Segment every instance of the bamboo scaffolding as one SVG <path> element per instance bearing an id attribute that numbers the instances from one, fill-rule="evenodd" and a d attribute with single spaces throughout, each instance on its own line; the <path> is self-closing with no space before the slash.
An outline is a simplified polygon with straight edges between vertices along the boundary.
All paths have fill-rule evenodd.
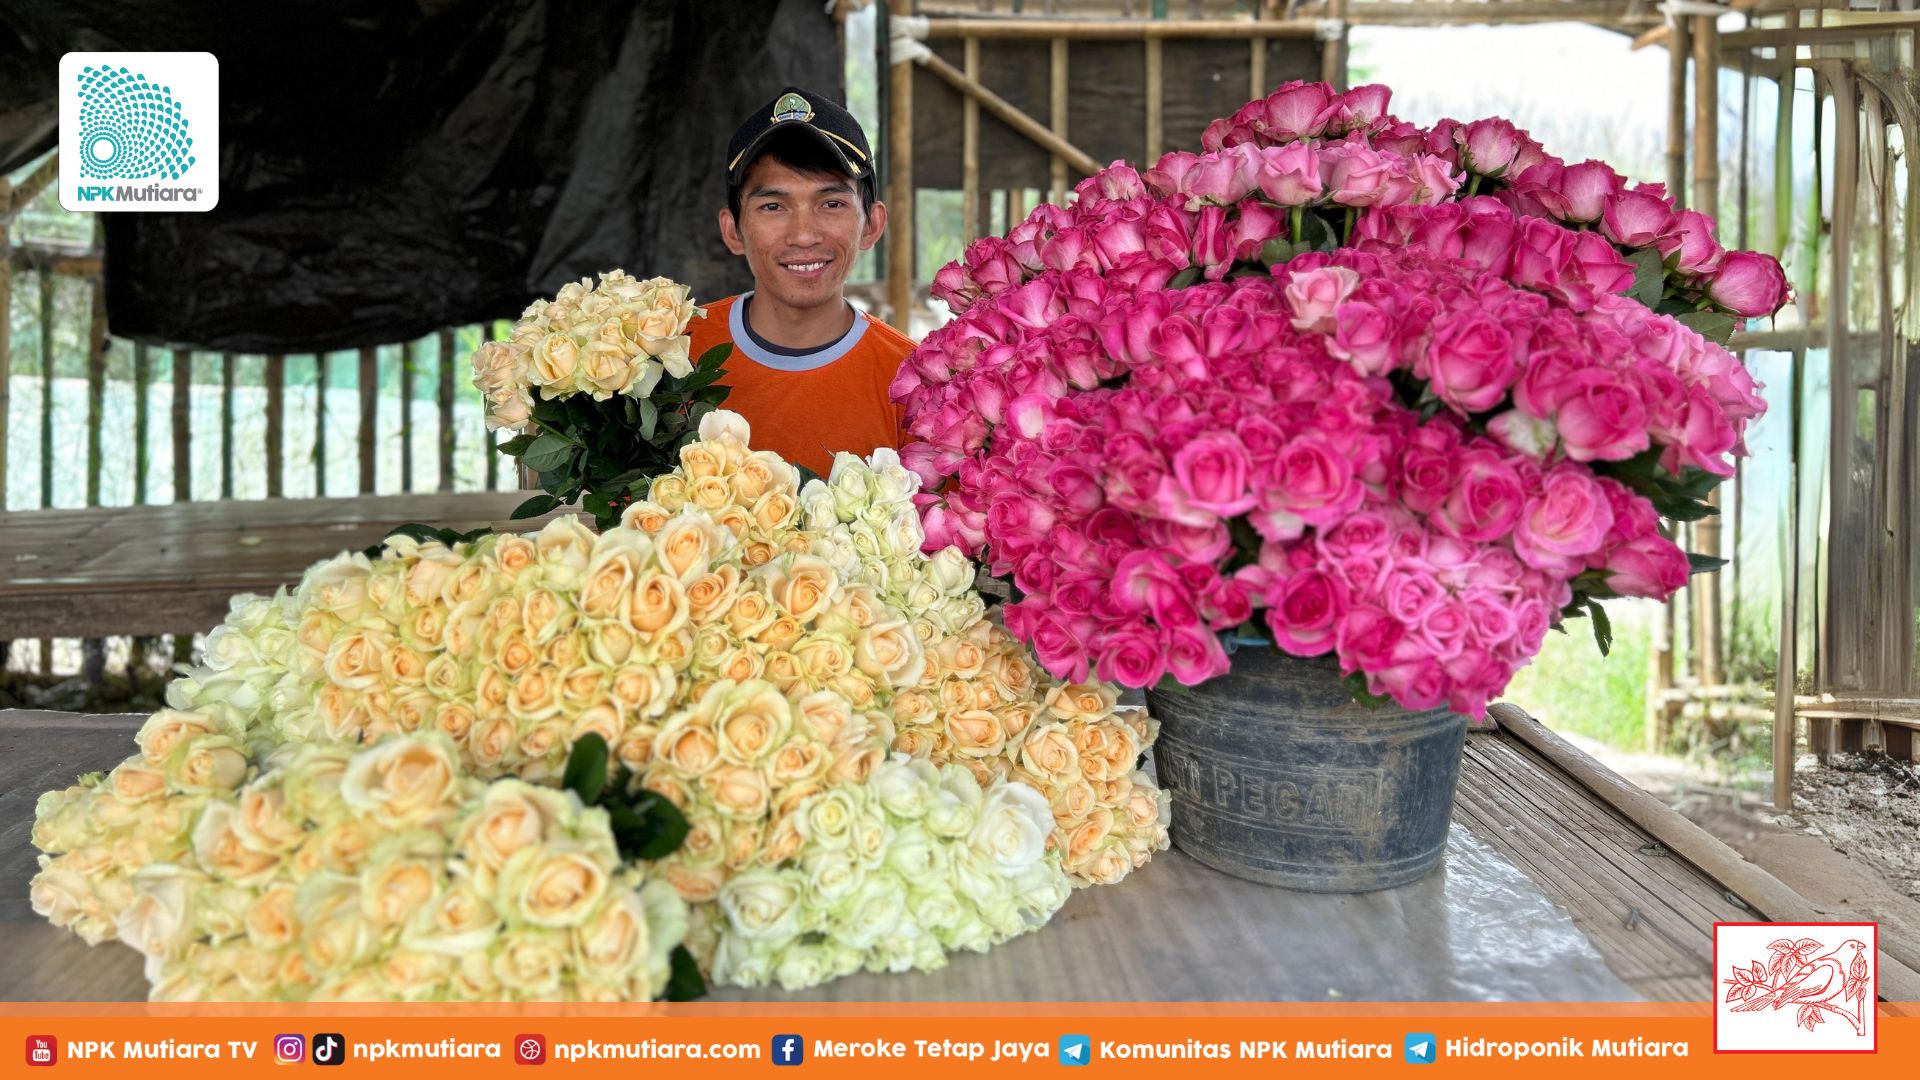
<path id="1" fill-rule="evenodd" d="M 359 421 L 357 444 L 359 475 L 359 493 L 371 495 L 375 491 L 377 475 L 377 441 L 379 357 L 377 348 L 369 346 L 359 349 L 358 365 Z"/>
<path id="2" fill-rule="evenodd" d="M 922 66 L 966 95 L 973 97 L 990 113 L 1057 158 L 1064 158 L 1071 167 L 1084 175 L 1091 175 L 1099 170 L 1099 165 L 1091 156 L 1073 145 L 1055 132 L 978 82 L 967 78 L 965 74 L 936 55 L 929 54 L 918 61 Z"/>
<path id="3" fill-rule="evenodd" d="M 171 353 L 173 396 L 171 408 L 174 481 L 173 501 L 182 502 L 192 499 L 191 436 L 191 406 L 193 353 L 189 350 L 175 348 Z"/>
<path id="4" fill-rule="evenodd" d="M 1712 219 L 1719 218 L 1719 34 L 1714 16 L 1696 16 L 1690 33 L 1693 52 L 1693 189 L 1692 208 Z M 1694 576 L 1689 586 L 1696 590 L 1695 620 L 1696 662 L 1700 683 L 1716 687 L 1724 681 L 1724 638 L 1721 618 L 1723 609 L 1721 583 L 1717 575 L 1707 574 Z M 1695 524 L 1695 541 L 1701 554 L 1718 558 L 1722 548 L 1722 528 L 1718 514 L 1703 518 Z M 1719 488 L 1709 495 L 1709 501 L 1717 510 L 1725 504 Z"/>
<path id="5" fill-rule="evenodd" d="M 981 235 L 979 156 L 980 113 L 978 100 L 970 95 L 963 95 L 962 116 L 962 244 L 969 245 Z M 963 71 L 968 80 L 978 84 L 980 68 L 980 43 L 978 38 L 967 38 L 963 44 Z"/>
<path id="6" fill-rule="evenodd" d="M 1687 147 L 1687 69 L 1691 49 L 1689 28 L 1685 20 L 1675 24 L 1669 43 L 1669 68 L 1666 164 L 1666 187 L 1668 195 L 1678 205 L 1686 205 Z"/>
<path id="7" fill-rule="evenodd" d="M 1062 144 L 1067 144 L 1069 96 L 1069 44 L 1065 38 L 1055 38 L 1051 43 L 1050 82 L 1050 129 Z M 1065 205 L 1068 186 L 1068 162 L 1056 153 L 1051 162 L 1051 201 L 1056 205 Z M 1082 170 L 1089 174 L 1096 170 Z"/>
<path id="8" fill-rule="evenodd" d="M 9 178 L 0 174 L 0 326 L 6 329 L 0 333 L 0 514 L 8 507 L 8 452 L 11 398 L 11 308 L 13 269 L 11 229 L 15 196 Z M 0 654 L 0 667 L 4 667 L 6 656 Z"/>
<path id="9" fill-rule="evenodd" d="M 148 482 L 147 475 L 150 464 L 149 437 L 150 415 L 149 397 L 151 382 L 151 357 L 149 347 L 146 343 L 136 343 L 134 347 L 134 472 L 133 481 L 135 505 L 145 505 L 148 499 Z"/>
<path id="10" fill-rule="evenodd" d="M 974 38 L 1004 40 L 1134 41 L 1147 40 L 1244 40 L 1250 37 L 1312 40 L 1318 31 L 1313 21 L 1202 19 L 1136 21 L 1089 19 L 1003 18 L 967 18 L 928 18 L 926 35 L 929 40 Z M 906 14 L 901 3 L 896 0 L 895 14 Z"/>
<path id="11" fill-rule="evenodd" d="M 97 274 L 89 283 L 89 321 L 87 341 L 87 409 L 86 484 L 85 499 L 88 506 L 100 506 L 103 463 L 103 438 L 107 351 L 107 319 L 104 274 Z M 104 226 L 97 223 L 95 236 L 103 238 Z"/>
<path id="12" fill-rule="evenodd" d="M 413 449 L 412 445 L 414 377 L 417 357 L 415 341 L 407 341 L 402 348 L 399 385 L 400 435 L 400 491 L 413 491 Z"/>
<path id="13" fill-rule="evenodd" d="M 41 466 L 40 474 L 41 504 L 44 509 L 53 506 L 53 425 L 55 362 L 53 342 L 55 279 L 47 267 L 43 264 L 38 273 L 40 308 L 40 356 L 42 372 L 42 394 L 40 422 Z"/>
<path id="14" fill-rule="evenodd" d="M 237 357 L 232 352 L 222 352 L 221 358 L 221 439 L 220 499 L 233 499 L 235 490 L 235 451 L 234 422 L 237 368 Z"/>
<path id="15" fill-rule="evenodd" d="M 329 354 L 317 351 L 314 355 L 316 372 L 315 376 L 316 402 L 314 411 L 315 426 L 312 456 L 315 480 L 315 497 L 324 497 L 326 493 L 326 433 L 327 411 L 328 367 Z"/>
<path id="16" fill-rule="evenodd" d="M 1163 154 L 1164 142 L 1164 43 L 1162 39 L 1152 38 L 1145 42 L 1145 164 L 1156 163 Z"/>
<path id="17" fill-rule="evenodd" d="M 912 97 L 913 73 L 910 65 L 903 62 L 889 65 L 888 192 L 887 201 L 895 227 L 888 233 L 887 256 L 888 301 L 891 323 L 903 333 L 911 333 L 911 309 L 915 274 L 914 243 L 917 226 L 912 160 L 913 134 Z M 913 0 L 889 0 L 889 12 L 896 17 L 912 17 Z"/>
<path id="18" fill-rule="evenodd" d="M 454 336 L 451 329 L 443 329 L 436 335 L 437 357 L 439 434 L 438 491 L 451 492 L 453 487 L 456 434 L 454 422 Z"/>

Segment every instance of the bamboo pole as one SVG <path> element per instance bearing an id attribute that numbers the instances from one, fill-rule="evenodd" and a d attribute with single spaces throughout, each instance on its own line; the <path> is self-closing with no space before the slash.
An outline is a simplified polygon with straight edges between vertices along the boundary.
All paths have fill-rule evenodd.
<path id="1" fill-rule="evenodd" d="M 171 353 L 173 396 L 171 407 L 174 482 L 173 501 L 182 502 L 191 500 L 191 406 L 193 354 L 190 349 L 172 349 Z"/>
<path id="2" fill-rule="evenodd" d="M 443 329 L 437 334 L 438 356 L 438 402 L 439 430 L 438 491 L 449 492 L 453 491 L 454 461 L 456 446 L 456 433 L 454 423 L 454 335 L 452 329 Z"/>
<path id="3" fill-rule="evenodd" d="M 1693 131 L 1693 189 L 1692 208 L 1712 219 L 1719 218 L 1719 50 L 1719 34 L 1714 16 L 1695 16 L 1692 28 L 1694 124 Z M 1695 575 L 1690 586 L 1696 590 L 1695 620 L 1698 646 L 1697 669 L 1702 686 L 1718 686 L 1724 682 L 1725 647 L 1722 620 L 1723 608 L 1721 582 L 1716 574 Z M 1701 554 L 1716 557 L 1722 554 L 1722 526 L 1718 515 L 1705 517 L 1695 524 L 1695 539 Z M 1725 503 L 1718 488 L 1708 498 L 1717 509 Z"/>
<path id="4" fill-rule="evenodd" d="M 285 355 L 279 353 L 267 355 L 264 376 L 267 397 L 265 428 L 266 484 L 268 498 L 284 497 L 283 427 L 284 423 Z"/>
<path id="5" fill-rule="evenodd" d="M 371 494 L 375 492 L 377 474 L 378 352 L 377 347 L 363 347 L 359 350 L 358 381 L 360 411 L 358 437 L 359 490 L 361 494 Z"/>
<path id="6" fill-rule="evenodd" d="M 892 324 L 904 334 L 911 331 L 916 226 L 913 163 L 913 72 L 911 64 L 900 62 L 889 65 L 888 199 L 890 215 L 895 225 L 888 237 L 887 258 L 888 298 Z M 912 17 L 913 0 L 889 0 L 889 12 L 896 17 Z"/>
<path id="7" fill-rule="evenodd" d="M 1790 388 L 1788 408 L 1789 452 L 1786 499 L 1786 527 L 1782 547 L 1781 590 L 1781 612 L 1777 643 L 1772 751 L 1773 803 L 1782 812 L 1792 811 L 1796 726 L 1794 698 L 1797 688 L 1798 666 L 1798 592 L 1802 417 L 1802 399 L 1806 349 L 1797 347 L 1791 353 Z"/>
<path id="8" fill-rule="evenodd" d="M 1668 40 L 1669 60 L 1669 75 L 1668 122 L 1666 157 L 1666 187 L 1668 196 L 1679 206 L 1686 206 L 1687 148 L 1687 67 L 1691 50 L 1689 26 L 1684 19 L 1676 22 Z"/>
<path id="9" fill-rule="evenodd" d="M 926 69 L 965 94 L 978 99 L 982 107 L 1051 154 L 1065 158 L 1072 167 L 1085 175 L 1091 175 L 1099 170 L 1099 165 L 1092 157 L 1054 133 L 1052 129 L 1042 124 L 977 81 L 967 79 L 964 73 L 936 55 L 930 54 L 919 61 Z"/>
<path id="10" fill-rule="evenodd" d="M 1266 60 L 1267 40 L 1259 37 L 1249 38 L 1249 100 L 1266 97 Z"/>
<path id="11" fill-rule="evenodd" d="M 1857 399 L 1847 323 L 1847 305 L 1851 294 L 1851 256 L 1858 188 L 1859 128 L 1854 81 L 1844 62 L 1822 63 L 1833 100 L 1835 121 L 1829 289 L 1831 311 L 1828 321 L 1828 348 L 1830 371 L 1829 505 L 1833 523 L 1847 521 L 1855 431 L 1854 424 Z M 1836 612 L 1826 611 L 1828 669 L 1844 675 L 1847 659 L 1838 654 Z M 1828 603 L 1841 590 L 1830 587 Z"/>
<path id="12" fill-rule="evenodd" d="M 1794 156 L 1791 151 L 1793 133 L 1794 83 L 1797 73 L 1790 69 L 1779 77 L 1777 88 L 1777 109 L 1775 138 L 1773 232 L 1770 250 L 1778 258 L 1784 259 L 1791 239 Z"/>
<path id="13" fill-rule="evenodd" d="M 1330 37 L 1322 43 L 1321 55 L 1322 81 L 1339 90 L 1344 90 L 1347 79 L 1347 34 L 1345 0 L 1331 0 L 1327 9 L 1328 18 L 1339 23 L 1338 37 Z M 1265 88 L 1256 88 L 1255 97 L 1264 96 Z"/>
<path id="14" fill-rule="evenodd" d="M 87 393 L 86 506 L 100 506 L 104 455 L 103 447 L 104 403 L 108 341 L 104 274 L 96 274 L 90 282 L 90 314 L 87 344 Z M 102 226 L 96 229 L 97 234 L 104 234 Z"/>
<path id="15" fill-rule="evenodd" d="M 315 431 L 312 458 L 315 476 L 315 497 L 324 497 L 326 493 L 326 439 L 328 368 L 329 353 L 318 351 L 315 355 L 316 377 Z"/>
<path id="16" fill-rule="evenodd" d="M 145 505 L 148 497 L 148 482 L 147 475 L 150 464 L 149 437 L 150 415 L 149 397 L 151 381 L 151 358 L 148 344 L 136 343 L 134 347 L 134 404 L 135 414 L 134 443 L 134 505 Z"/>
<path id="17" fill-rule="evenodd" d="M 1157 162 L 1163 154 L 1164 138 L 1164 42 L 1156 37 L 1145 42 L 1145 83 L 1144 90 L 1146 98 L 1145 145 L 1144 163 L 1149 167 Z"/>
<path id="18" fill-rule="evenodd" d="M 13 269 L 11 227 L 13 211 L 13 193 L 10 178 L 0 174 L 0 514 L 8 508 L 8 453 L 11 395 L 11 306 Z M 0 654 L 0 668 L 4 668 L 5 656 Z"/>
<path id="19" fill-rule="evenodd" d="M 400 491 L 407 492 L 413 491 L 412 415 L 413 411 L 413 380 L 416 356 L 416 342 L 408 341 L 403 345 L 399 383 L 400 431 Z"/>
<path id="20" fill-rule="evenodd" d="M 962 134 L 962 246 L 970 244 L 981 235 L 979 155 L 979 102 L 971 96 L 963 95 Z M 978 38 L 967 38 L 963 43 L 964 73 L 969 80 L 979 82 L 980 43 Z"/>
<path id="21" fill-rule="evenodd" d="M 44 509 L 53 506 L 53 425 L 55 362 L 53 340 L 55 278 L 43 263 L 38 272 L 40 295 L 40 356 L 42 368 L 42 395 L 40 421 L 41 469 L 41 504 Z"/>
<path id="22" fill-rule="evenodd" d="M 1067 143 L 1069 96 L 1069 44 L 1066 38 L 1056 38 L 1051 42 L 1050 85 L 1050 128 L 1061 143 Z M 1056 153 L 1051 162 L 1051 201 L 1058 206 L 1065 206 L 1068 187 L 1068 162 Z M 1090 174 L 1096 170 L 1085 170 Z"/>
<path id="23" fill-rule="evenodd" d="M 222 352 L 221 357 L 221 454 L 220 499 L 230 499 L 234 498 L 235 476 L 235 451 L 234 424 L 237 356 L 230 352 Z"/>
<path id="24" fill-rule="evenodd" d="M 999 40 L 1137 41 L 1142 40 L 1246 40 L 1249 36 L 1311 40 L 1317 35 L 1313 21 L 1297 20 L 1256 21 L 1237 19 L 1128 20 L 1021 18 L 967 18 L 928 18 L 926 35 L 929 40 L 975 38 Z M 906 5 L 895 0 L 895 15 L 907 14 Z"/>

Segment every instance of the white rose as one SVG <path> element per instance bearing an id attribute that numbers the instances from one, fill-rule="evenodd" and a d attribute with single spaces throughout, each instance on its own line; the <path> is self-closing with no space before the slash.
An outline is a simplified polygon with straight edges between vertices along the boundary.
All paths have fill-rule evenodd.
<path id="1" fill-rule="evenodd" d="M 803 527 L 809 531 L 824 532 L 831 530 L 840 523 L 832 491 L 822 480 L 809 481 L 799 496 L 799 511 Z"/>
<path id="2" fill-rule="evenodd" d="M 456 880 L 437 896 L 415 912 L 400 936 L 400 943 L 407 948 L 457 957 L 488 950 L 502 928 L 500 917 L 487 897 L 467 881 Z"/>
<path id="3" fill-rule="evenodd" d="M 868 949 L 889 933 L 906 917 L 906 886 L 897 876 L 883 871 L 868 875 L 857 892 L 836 911 L 832 922 L 834 939 L 838 944 L 857 949 Z"/>
<path id="4" fill-rule="evenodd" d="M 732 876 L 719 890 L 718 902 L 735 934 L 754 943 L 778 944 L 792 938 L 799 930 L 805 878 L 797 871 L 753 868 Z"/>
<path id="5" fill-rule="evenodd" d="M 750 445 L 751 428 L 747 420 L 738 413 L 724 409 L 718 409 L 703 416 L 698 427 L 699 436 L 702 441 L 729 443 L 743 450 Z"/>
<path id="6" fill-rule="evenodd" d="M 838 950 L 829 942 L 810 943 L 797 942 L 780 951 L 772 973 L 773 980 L 784 990 L 791 992 L 808 989 L 830 980 L 838 974 L 835 969 Z"/>
<path id="7" fill-rule="evenodd" d="M 925 823 L 928 830 L 937 836 L 957 838 L 968 834 L 974 827 L 984 797 L 978 783 L 967 770 L 958 766 L 947 766 L 941 770 L 940 780 L 931 787 Z"/>
<path id="8" fill-rule="evenodd" d="M 459 770 L 450 741 L 436 732 L 390 739 L 358 754 L 348 763 L 339 788 L 342 801 L 375 823 L 388 828 L 410 828 L 442 822 L 454 812 L 459 792 Z"/>
<path id="9" fill-rule="evenodd" d="M 192 932 L 188 917 L 191 900 L 195 892 L 210 885 L 210 878 L 196 870 L 172 864 L 156 864 L 141 868 L 133 877 L 134 899 L 119 915 L 116 926 L 120 940 L 149 957 L 169 955 L 185 944 Z"/>
<path id="10" fill-rule="evenodd" d="M 866 875 L 864 869 L 849 851 L 843 850 L 812 851 L 801 863 L 807 880 L 807 899 L 812 906 L 829 910 L 861 887 Z"/>
<path id="11" fill-rule="evenodd" d="M 958 548 L 950 546 L 941 550 L 929 558 L 926 564 L 926 577 L 944 596 L 958 596 L 971 589 L 976 580 L 976 566 Z"/>
<path id="12" fill-rule="evenodd" d="M 1020 872 L 1043 857 L 1047 838 L 1054 828 L 1053 815 L 1045 797 L 1032 787 L 1020 782 L 1005 782 L 985 796 L 976 824 L 968 836 L 968 843 L 975 853 L 990 859 L 1009 874 Z"/>
<path id="13" fill-rule="evenodd" d="M 938 768 L 924 759 L 914 759 L 905 754 L 894 754 L 890 759 L 877 767 L 867 781 L 877 801 L 893 817 L 905 819 L 918 819 L 926 813 L 930 799 L 930 789 L 938 779 Z"/>

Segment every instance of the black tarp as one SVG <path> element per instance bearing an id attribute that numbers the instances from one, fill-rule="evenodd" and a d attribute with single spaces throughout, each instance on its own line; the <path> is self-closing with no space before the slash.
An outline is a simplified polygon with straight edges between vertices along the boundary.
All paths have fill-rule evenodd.
<path id="1" fill-rule="evenodd" d="M 0 0 L 0 170 L 12 171 L 52 146 L 57 62 L 73 50 L 208 51 L 221 63 L 220 199 L 211 212 L 107 214 L 107 290 L 111 333 L 156 344 L 249 352 L 296 352 L 404 341 L 442 327 L 513 315 L 566 281 L 614 267 L 675 277 L 711 299 L 749 287 L 744 265 L 719 242 L 714 214 L 724 203 L 723 150 L 734 124 L 789 82 L 841 97 L 844 77 L 836 27 L 819 0 L 245 0 Z"/>

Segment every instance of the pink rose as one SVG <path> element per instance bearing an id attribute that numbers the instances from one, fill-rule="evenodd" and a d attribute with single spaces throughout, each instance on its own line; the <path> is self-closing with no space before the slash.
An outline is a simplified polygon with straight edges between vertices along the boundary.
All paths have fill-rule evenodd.
<path id="1" fill-rule="evenodd" d="M 1259 506 L 1248 518 L 1265 539 L 1276 542 L 1298 538 L 1305 525 L 1332 524 L 1356 508 L 1365 495 L 1348 460 L 1323 436 L 1308 431 L 1289 442 L 1265 480 Z"/>
<path id="2" fill-rule="evenodd" d="M 1707 295 L 1716 305 L 1733 314 L 1751 318 L 1771 316 L 1787 301 L 1788 289 L 1784 274 L 1777 260 L 1770 256 L 1754 252 L 1736 251 L 1727 253 L 1707 284 Z"/>
<path id="3" fill-rule="evenodd" d="M 1619 595 L 1651 598 L 1663 601 L 1687 583 L 1690 567 L 1687 556 L 1676 544 L 1655 532 L 1613 549 L 1605 566 L 1607 586 Z"/>
<path id="4" fill-rule="evenodd" d="M 1516 342 L 1506 328 L 1482 312 L 1470 311 L 1449 316 L 1437 327 L 1426 359 L 1427 375 L 1437 396 L 1466 414 L 1490 409 L 1501 401 L 1518 372 Z"/>
<path id="5" fill-rule="evenodd" d="M 1315 656 L 1326 652 L 1334 644 L 1335 636 L 1348 607 L 1347 589 L 1339 579 L 1314 568 L 1291 575 L 1268 595 L 1266 620 L 1277 646 L 1296 656 Z"/>
<path id="6" fill-rule="evenodd" d="M 1173 632 L 1167 636 L 1167 671 L 1184 686 L 1195 686 L 1228 672 L 1231 668 L 1230 660 L 1216 635 L 1202 628 L 1193 630 Z"/>
<path id="7" fill-rule="evenodd" d="M 1402 168 L 1405 159 L 1375 151 L 1356 136 L 1346 141 L 1321 147 L 1319 157 L 1322 186 L 1331 201 L 1342 206 L 1361 207 L 1402 202 L 1410 191 L 1402 191 L 1402 199 L 1388 197 L 1394 188 L 1392 181 Z"/>
<path id="8" fill-rule="evenodd" d="M 1395 648 L 1406 633 L 1404 625 L 1385 611 L 1369 604 L 1352 604 L 1340 620 L 1336 637 L 1343 670 L 1373 672 L 1392 666 Z"/>
<path id="9" fill-rule="evenodd" d="M 1276 142 L 1285 142 L 1322 135 L 1328 120 L 1333 94 L 1326 83 L 1292 82 L 1282 86 L 1260 103 L 1254 124 L 1255 130 Z"/>
<path id="10" fill-rule="evenodd" d="M 1675 225 L 1680 241 L 1675 269 L 1690 276 L 1709 274 L 1718 268 L 1726 253 L 1714 236 L 1715 225 L 1712 219 L 1694 210 L 1680 210 L 1676 216 Z"/>
<path id="11" fill-rule="evenodd" d="M 942 301 L 956 314 L 963 313 L 980 294 L 977 283 L 972 281 L 965 266 L 957 262 L 946 264 L 937 272 L 930 286 L 930 291 L 933 297 Z"/>
<path id="12" fill-rule="evenodd" d="M 1520 151 L 1524 137 L 1511 122 L 1500 118 L 1489 118 L 1468 123 L 1454 132 L 1454 141 L 1460 152 L 1460 163 L 1470 172 L 1492 177 L 1503 176 Z"/>
<path id="13" fill-rule="evenodd" d="M 1249 490 L 1249 463 L 1246 451 L 1238 438 L 1231 434 L 1219 434 L 1193 439 L 1178 451 L 1173 458 L 1173 475 L 1188 505 L 1228 518 L 1245 512 L 1255 504 L 1256 498 Z"/>
<path id="14" fill-rule="evenodd" d="M 1624 460 L 1646 449 L 1650 443 L 1645 424 L 1646 412 L 1637 394 L 1613 373 L 1602 369 L 1589 368 L 1575 373 L 1566 381 L 1554 419 L 1568 456 L 1577 461 Z"/>
<path id="15" fill-rule="evenodd" d="M 1563 462 L 1545 474 L 1541 490 L 1528 499 L 1514 530 L 1514 550 L 1528 564 L 1557 574 L 1577 572 L 1586 556 L 1600 548 L 1614 520 L 1605 494 L 1586 467 Z"/>
<path id="16" fill-rule="evenodd" d="M 1259 190 L 1271 201 L 1285 207 L 1308 205 L 1318 201 L 1323 191 L 1322 174 L 1317 152 L 1311 143 L 1298 142 L 1260 149 L 1260 165 L 1256 178 Z"/>
<path id="17" fill-rule="evenodd" d="M 1098 679 L 1136 688 L 1151 687 L 1159 682 L 1165 671 L 1166 658 L 1156 634 L 1143 625 L 1131 625 L 1107 635 L 1096 669 Z"/>
<path id="18" fill-rule="evenodd" d="M 1585 224 L 1599 221 L 1608 202 L 1625 190 L 1625 178 L 1600 161 L 1588 161 L 1576 165 L 1566 166 L 1559 176 L 1556 189 L 1562 200 L 1560 217 L 1571 222 Z"/>
<path id="19" fill-rule="evenodd" d="M 1397 359 L 1392 320 L 1385 312 L 1370 304 L 1355 302 L 1341 303 L 1335 310 L 1333 336 L 1325 343 L 1329 353 L 1351 365 L 1357 373 L 1366 376 L 1381 375 L 1396 365 Z"/>
<path id="20" fill-rule="evenodd" d="M 1608 201 L 1602 212 L 1601 230 L 1609 240 L 1626 247 L 1641 248 L 1669 245 L 1673 242 L 1675 221 L 1672 206 L 1664 199 L 1639 190 L 1622 193 Z"/>
<path id="21" fill-rule="evenodd" d="M 1466 452 L 1454 490 L 1432 519 L 1435 526 L 1458 539 L 1477 542 L 1498 540 L 1511 532 L 1523 509 L 1524 497 L 1518 474 L 1496 451 L 1483 447 Z"/>
<path id="22" fill-rule="evenodd" d="M 1154 194 L 1165 197 L 1182 192 L 1188 176 L 1200 162 L 1199 156 L 1183 151 L 1173 151 L 1164 155 L 1157 164 L 1142 176 L 1143 181 Z"/>
<path id="23" fill-rule="evenodd" d="M 1329 266 L 1290 276 L 1285 289 L 1285 297 L 1292 310 L 1291 325 L 1297 330 L 1324 334 L 1335 327 L 1334 312 L 1359 285 L 1360 275 L 1345 267 Z"/>
<path id="24" fill-rule="evenodd" d="M 1220 207 L 1238 202 L 1256 189 L 1256 179 L 1264 163 L 1258 150 L 1250 145 L 1242 145 L 1203 155 L 1186 175 L 1180 191 L 1189 196 L 1188 208 L 1195 208 L 1195 202 L 1204 201 Z"/>

